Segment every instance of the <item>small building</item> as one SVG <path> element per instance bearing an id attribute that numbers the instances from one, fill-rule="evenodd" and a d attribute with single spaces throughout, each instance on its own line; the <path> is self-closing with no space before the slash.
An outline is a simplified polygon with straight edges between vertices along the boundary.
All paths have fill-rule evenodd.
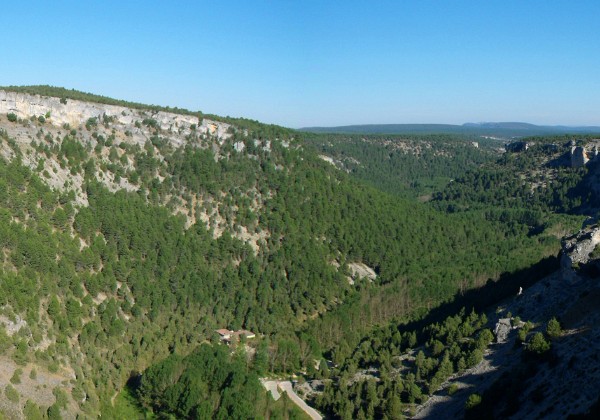
<path id="1" fill-rule="evenodd" d="M 245 339 L 251 339 L 256 337 L 255 333 L 251 331 L 247 330 L 243 330 L 233 331 L 226 329 L 219 329 L 215 331 L 219 334 L 221 341 L 229 343 L 236 342 L 240 341 L 241 336 Z"/>
<path id="2" fill-rule="evenodd" d="M 220 339 L 223 341 L 227 341 L 231 339 L 233 332 L 227 329 L 219 329 L 215 331 L 220 335 Z"/>

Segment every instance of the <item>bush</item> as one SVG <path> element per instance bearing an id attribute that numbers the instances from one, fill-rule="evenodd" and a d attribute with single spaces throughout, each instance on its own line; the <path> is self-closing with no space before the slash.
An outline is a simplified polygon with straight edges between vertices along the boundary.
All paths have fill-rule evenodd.
<path id="1" fill-rule="evenodd" d="M 16 403 L 19 401 L 19 394 L 17 390 L 11 385 L 10 384 L 6 386 L 5 390 L 5 394 L 9 401 Z"/>
<path id="2" fill-rule="evenodd" d="M 452 396 L 452 395 L 456 393 L 459 389 L 458 385 L 456 383 L 452 383 L 448 388 L 448 395 Z"/>
<path id="3" fill-rule="evenodd" d="M 486 328 L 481 331 L 476 341 L 476 346 L 481 350 L 485 350 L 486 347 L 493 341 L 494 337 L 493 333 L 488 329 Z"/>
<path id="4" fill-rule="evenodd" d="M 10 113 L 7 115 L 8 121 L 12 122 L 16 122 L 17 120 L 17 115 L 13 113 Z"/>
<path id="5" fill-rule="evenodd" d="M 553 317 L 548 323 L 547 325 L 546 332 L 550 338 L 555 338 L 559 337 L 562 333 L 562 329 L 557 319 Z"/>
<path id="6" fill-rule="evenodd" d="M 48 370 L 53 373 L 54 373 L 58 372 L 60 365 L 55 361 L 48 366 Z"/>
<path id="7" fill-rule="evenodd" d="M 475 366 L 483 360 L 483 353 L 481 349 L 475 348 L 468 356 L 466 361 L 467 367 L 473 367 Z"/>
<path id="8" fill-rule="evenodd" d="M 98 125 L 98 121 L 96 117 L 92 117 L 87 120 L 85 125 L 87 130 L 90 131 Z"/>
<path id="9" fill-rule="evenodd" d="M 24 417 L 29 420 L 43 420 L 44 418 L 41 412 L 39 407 L 33 402 L 31 400 L 27 400 L 27 401 L 23 410 Z"/>
<path id="10" fill-rule="evenodd" d="M 482 397 L 478 394 L 475 393 L 470 395 L 465 404 L 465 408 L 466 410 L 470 410 L 477 406 L 481 403 Z"/>
<path id="11" fill-rule="evenodd" d="M 158 127 L 158 123 L 155 119 L 149 118 L 147 118 L 143 120 L 142 123 L 143 124 L 149 127 L 156 128 Z"/>
<path id="12" fill-rule="evenodd" d="M 44 124 L 46 122 L 46 118 L 45 117 L 40 115 L 38 118 L 38 121 L 42 124 Z"/>
<path id="13" fill-rule="evenodd" d="M 47 416 L 49 420 L 58 420 L 62 419 L 62 417 L 60 413 L 60 407 L 55 403 L 48 408 L 47 412 Z"/>
<path id="14" fill-rule="evenodd" d="M 65 391 L 59 388 L 54 388 L 53 391 L 53 395 L 54 395 L 56 399 L 55 404 L 64 409 L 67 407 L 68 401 L 68 397 Z"/>
<path id="15" fill-rule="evenodd" d="M 546 340 L 541 332 L 535 333 L 527 346 L 527 350 L 532 353 L 539 355 L 541 355 L 546 352 L 550 349 L 550 343 Z"/>
<path id="16" fill-rule="evenodd" d="M 21 368 L 17 368 L 14 372 L 10 380 L 11 383 L 16 384 L 20 384 L 21 382 L 21 376 L 23 372 Z"/>

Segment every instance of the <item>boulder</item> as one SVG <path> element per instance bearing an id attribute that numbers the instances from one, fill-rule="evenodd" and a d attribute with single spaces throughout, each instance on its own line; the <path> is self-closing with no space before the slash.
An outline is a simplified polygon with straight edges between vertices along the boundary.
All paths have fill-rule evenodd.
<path id="1" fill-rule="evenodd" d="M 496 343 L 502 343 L 507 341 L 510 332 L 512 328 L 511 323 L 511 318 L 501 318 L 496 324 L 494 331 L 496 338 Z"/>
<path id="2" fill-rule="evenodd" d="M 585 264 L 592 258 L 592 254 L 600 240 L 600 227 L 597 225 L 593 225 L 584 228 L 576 234 L 569 237 L 565 237 L 562 242 L 562 246 L 561 267 L 564 269 L 571 269 L 575 265 Z"/>

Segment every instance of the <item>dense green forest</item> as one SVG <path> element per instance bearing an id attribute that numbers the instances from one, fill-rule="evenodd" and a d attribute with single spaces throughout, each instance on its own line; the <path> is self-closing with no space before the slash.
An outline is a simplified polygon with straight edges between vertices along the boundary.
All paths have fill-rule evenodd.
<path id="1" fill-rule="evenodd" d="M 468 209 L 488 207 L 525 210 L 535 213 L 592 213 L 600 204 L 592 189 L 586 181 L 597 166 L 596 162 L 584 167 L 574 168 L 570 167 L 571 136 L 559 136 L 557 137 L 534 137 L 526 140 L 534 144 L 525 152 L 507 153 L 495 162 L 491 162 L 475 170 L 468 170 L 464 175 L 457 178 L 434 196 L 438 208 L 452 212 Z M 579 137 L 580 145 L 594 138 L 593 136 Z"/>
<path id="2" fill-rule="evenodd" d="M 247 363 L 247 356 L 243 353 L 238 353 L 231 357 L 229 349 L 225 346 L 213 346 L 205 344 L 186 357 L 173 354 L 145 371 L 138 388 L 139 398 L 143 405 L 152 409 L 156 413 L 171 413 L 179 418 L 218 419 L 268 417 L 278 417 L 269 406 L 269 402 L 259 381 L 258 371 Z"/>
<path id="3" fill-rule="evenodd" d="M 452 179 L 462 176 L 470 169 L 476 171 L 481 164 L 498 159 L 498 148 L 502 146 L 502 142 L 487 139 L 472 135 L 429 134 L 425 135 L 356 135 L 326 134 L 314 135 L 306 134 L 303 139 L 320 153 L 333 159 L 336 164 L 356 178 L 389 193 L 410 197 L 425 195 L 440 190 Z"/>
<path id="4" fill-rule="evenodd" d="M 315 404 L 324 412 L 336 418 L 401 418 L 403 414 L 414 413 L 416 405 L 425 402 L 451 374 L 463 372 L 479 362 L 486 347 L 494 337 L 484 316 L 479 317 L 473 312 L 467 316 L 464 309 L 453 313 L 454 304 L 449 304 L 436 315 L 431 312 L 420 321 L 411 323 L 389 323 L 386 327 L 374 330 L 363 337 L 358 345 L 349 349 L 342 358 L 334 359 L 339 366 L 327 375 L 335 380 L 327 382 L 324 392 L 315 398 Z M 490 222 L 500 222 L 505 228 L 511 226 L 532 237 L 543 231 L 567 232 L 576 228 L 581 216 L 566 216 L 567 212 L 576 215 L 594 214 L 599 205 L 586 181 L 595 169 L 595 162 L 583 168 L 570 168 L 570 137 L 559 137 L 526 139 L 536 143 L 525 153 L 509 153 L 469 170 L 435 194 L 430 206 L 444 212 L 449 216 L 461 214 L 470 217 L 480 213 Z M 519 399 L 514 392 L 522 388 L 516 384 L 528 374 L 537 370 L 547 357 L 538 356 L 548 350 L 549 343 L 542 333 L 528 334 L 531 324 L 526 323 L 519 333 L 520 341 L 526 342 L 525 361 L 514 371 L 519 379 L 511 379 L 506 375 L 484 394 L 483 404 L 480 395 L 473 395 L 472 407 L 478 407 L 467 411 L 469 418 L 490 417 L 492 408 L 500 406 L 497 401 L 506 385 L 516 390 L 501 400 L 508 404 L 507 410 L 514 409 Z M 556 269 L 556 262 L 508 277 L 497 284 L 489 283 L 480 291 L 455 300 L 483 309 L 513 294 L 517 288 Z M 450 314 L 444 321 L 434 321 L 444 314 Z M 450 395 L 457 390 L 451 386 L 447 391 Z M 416 330 L 414 325 L 422 325 Z"/>
<path id="5" fill-rule="evenodd" d="M 200 136 L 191 130 L 180 144 L 171 140 L 175 133 L 160 130 L 150 119 L 138 122 L 148 139 L 141 143 L 132 142 L 110 119 L 54 128 L 39 118 L 15 120 L 2 116 L 1 148 L 10 159 L 0 158 L 0 234 L 3 250 L 0 290 L 0 314 L 15 323 L 20 316 L 27 324 L 14 335 L 0 334 L 3 353 L 20 366 L 32 363 L 48 372 L 73 376 L 62 388 L 72 397 L 72 409 L 89 416 L 113 411 L 112 398 L 130 382 L 138 383 L 131 393 L 146 410 L 183 417 L 260 417 L 270 410 L 270 400 L 257 382 L 258 375 L 288 375 L 301 372 L 308 377 L 327 377 L 325 358 L 340 366 L 335 375 L 348 377 L 372 364 L 393 371 L 395 356 L 422 345 L 424 360 L 402 379 L 386 379 L 372 391 L 367 380 L 346 389 L 330 385 L 317 403 L 329 414 L 372 416 L 375 407 L 393 407 L 418 400 L 445 376 L 473 362 L 490 337 L 480 316 L 463 312 L 446 322 L 463 331 L 451 338 L 442 330 L 399 331 L 400 320 L 417 319 L 442 303 L 556 254 L 560 243 L 555 229 L 571 229 L 580 218 L 553 214 L 561 208 L 532 206 L 509 212 L 492 198 L 462 200 L 452 189 L 461 184 L 466 198 L 480 191 L 469 183 L 469 174 L 491 159 L 490 153 L 448 136 L 412 138 L 410 143 L 424 148 L 416 164 L 410 155 L 394 154 L 389 163 L 376 165 L 386 152 L 379 137 L 372 139 L 376 147 L 361 148 L 359 140 L 346 146 L 349 157 L 364 155 L 364 165 L 375 173 L 371 179 L 357 167 L 347 173 L 320 159 L 314 140 L 275 126 L 248 125 L 233 130 L 225 140 Z M 249 329 L 259 336 L 231 353 L 213 333 L 217 328 Z M 413 198 L 440 181 L 461 174 L 463 180 L 451 183 L 428 204 Z M 374 269 L 377 279 L 350 279 L 352 262 L 363 264 Z M 52 189 L 46 185 L 63 169 L 70 175 L 63 189 Z M 14 128 L 31 130 L 32 138 L 14 139 L 8 134 Z M 419 180 L 394 190 L 392 178 Z M 292 408 L 273 405 L 273 412 L 285 416 Z M 87 100 L 85 95 L 62 93 L 60 97 Z M 44 89 L 29 88 L 27 93 L 52 93 Z M 232 403 L 232 395 L 244 395 L 243 402 Z M 339 406 L 339 399 L 351 400 L 353 405 Z M 200 391 L 191 396 L 185 392 L 191 387 Z M 127 182 L 131 189 L 113 187 Z M 431 144 L 432 154 L 422 145 Z"/>
<path id="6" fill-rule="evenodd" d="M 329 382 L 324 391 L 317 399 L 317 404 L 325 412 L 340 418 L 386 418 L 391 419 L 402 418 L 403 405 L 423 402 L 451 375 L 476 365 L 483 359 L 483 353 L 494 337 L 491 331 L 485 328 L 487 321 L 486 317 L 473 312 L 467 315 L 463 308 L 459 313 L 446 319 L 442 322 L 428 325 L 420 331 L 402 331 L 402 326 L 391 325 L 386 328 L 376 330 L 360 343 L 351 356 L 339 367 L 333 373 L 340 376 L 336 382 Z"/>

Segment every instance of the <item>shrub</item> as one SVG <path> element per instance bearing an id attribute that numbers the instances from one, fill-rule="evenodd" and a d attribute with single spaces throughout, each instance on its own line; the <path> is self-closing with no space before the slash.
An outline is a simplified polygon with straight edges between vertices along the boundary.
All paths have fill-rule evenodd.
<path id="1" fill-rule="evenodd" d="M 40 115 L 38 118 L 38 121 L 42 124 L 44 124 L 46 122 L 46 118 L 44 116 Z"/>
<path id="2" fill-rule="evenodd" d="M 96 117 L 92 117 L 87 120 L 85 125 L 87 130 L 89 131 L 93 128 L 97 127 L 98 123 L 98 121 Z"/>
<path id="3" fill-rule="evenodd" d="M 62 417 L 60 413 L 60 407 L 55 403 L 49 407 L 47 411 L 47 418 L 50 420 L 57 420 L 62 419 Z"/>
<path id="4" fill-rule="evenodd" d="M 31 420 L 43 420 L 44 418 L 41 412 L 39 407 L 35 403 L 28 399 L 23 410 L 23 414 L 26 419 Z"/>
<path id="5" fill-rule="evenodd" d="M 12 122 L 16 122 L 17 120 L 17 115 L 13 113 L 10 113 L 7 115 L 8 121 Z"/>
<path id="6" fill-rule="evenodd" d="M 539 355 L 541 355 L 546 352 L 550 349 L 550 343 L 546 340 L 541 332 L 535 333 L 527 346 L 527 350 L 532 353 Z"/>
<path id="7" fill-rule="evenodd" d="M 472 409 L 480 404 L 482 399 L 480 395 L 475 393 L 469 396 L 465 404 L 465 409 L 468 410 Z"/>
<path id="8" fill-rule="evenodd" d="M 562 333 L 562 329 L 557 319 L 553 317 L 548 323 L 547 325 L 546 332 L 550 338 L 554 338 L 559 337 Z"/>
<path id="9" fill-rule="evenodd" d="M 21 376 L 23 372 L 21 368 L 17 368 L 14 372 L 10 380 L 11 383 L 16 384 L 20 384 L 21 382 Z"/>
<path id="10" fill-rule="evenodd" d="M 452 395 L 456 393 L 459 389 L 458 385 L 456 383 L 452 383 L 448 388 L 448 395 L 452 396 Z"/>
<path id="11" fill-rule="evenodd" d="M 54 373 L 58 372 L 59 368 L 59 364 L 55 361 L 48 366 L 48 370 L 53 373 Z"/>
<path id="12" fill-rule="evenodd" d="M 475 366 L 483 360 L 483 353 L 481 349 L 475 348 L 468 356 L 466 362 L 467 366 L 469 367 L 473 367 Z"/>
<path id="13" fill-rule="evenodd" d="M 477 338 L 476 343 L 477 348 L 481 350 L 485 350 L 486 347 L 493 341 L 494 337 L 493 333 L 488 329 L 487 328 L 482 330 Z"/>
<path id="14" fill-rule="evenodd" d="M 150 118 L 147 118 L 143 120 L 142 123 L 143 124 L 149 127 L 155 128 L 158 126 L 158 122 L 154 119 Z"/>
<path id="15" fill-rule="evenodd" d="M 19 401 L 19 394 L 17 390 L 11 385 L 10 384 L 6 386 L 5 390 L 5 394 L 9 401 L 16 403 Z"/>
<path id="16" fill-rule="evenodd" d="M 57 387 L 53 389 L 53 394 L 56 398 L 55 403 L 57 405 L 61 408 L 65 409 L 67 407 L 68 401 L 68 397 L 66 393 L 63 389 Z"/>

